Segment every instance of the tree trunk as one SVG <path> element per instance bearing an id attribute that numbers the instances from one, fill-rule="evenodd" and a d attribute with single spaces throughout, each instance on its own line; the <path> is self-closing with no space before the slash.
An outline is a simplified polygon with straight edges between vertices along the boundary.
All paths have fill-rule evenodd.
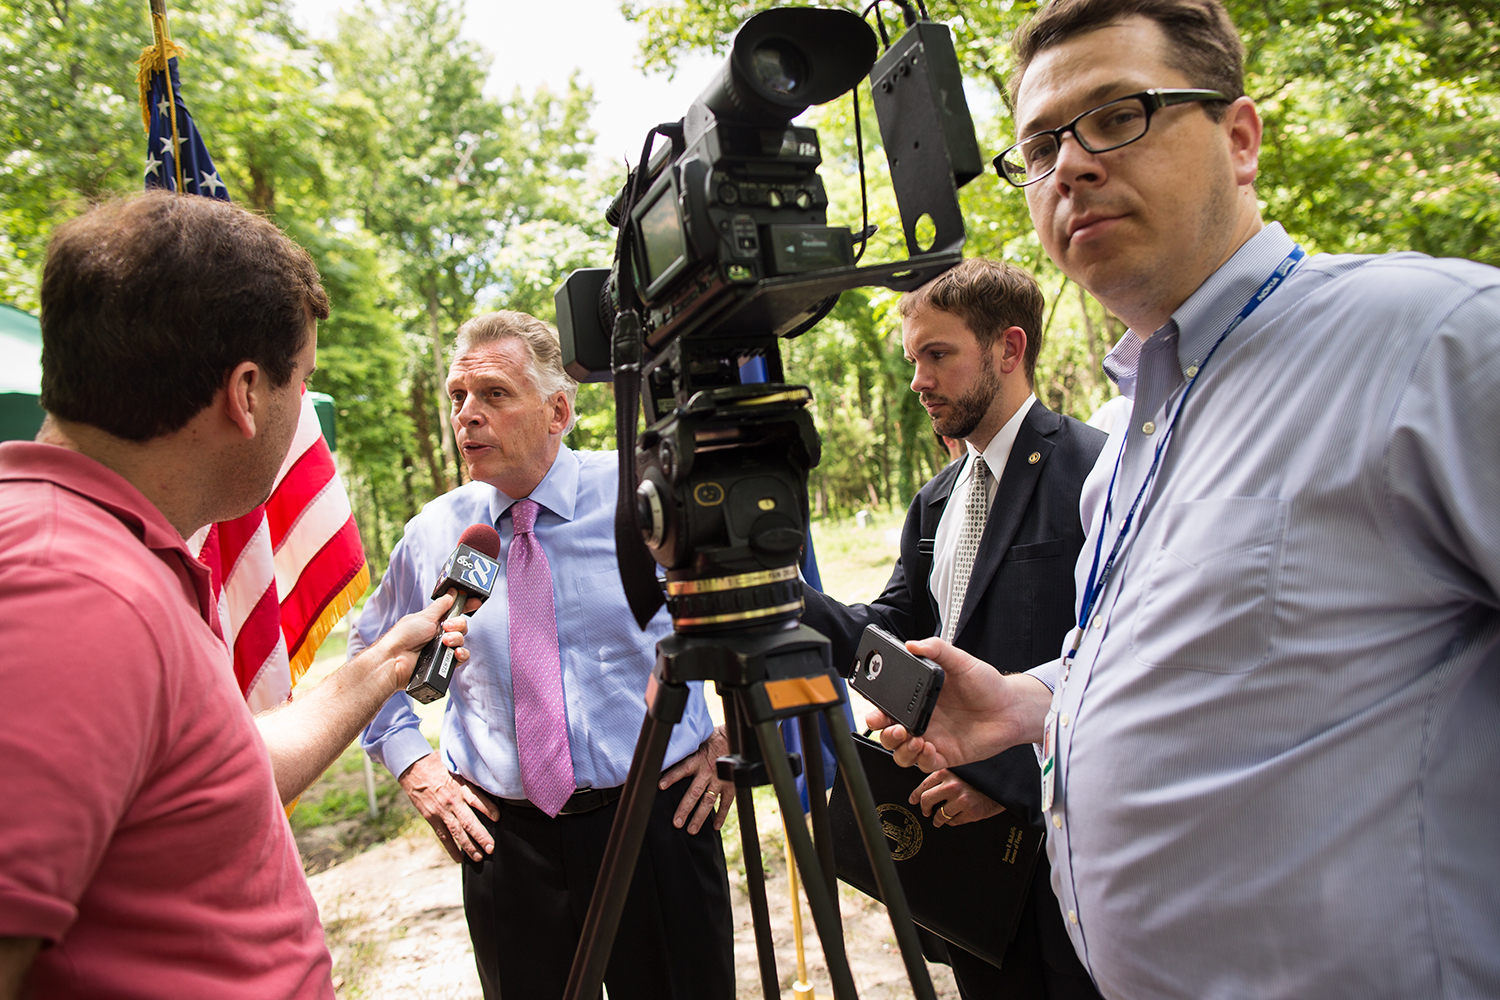
<path id="1" fill-rule="evenodd" d="M 1099 346 L 1099 335 L 1088 309 L 1089 297 L 1080 284 L 1077 288 L 1086 335 L 1085 346 L 1088 360 L 1091 385 L 1085 388 L 1092 389 L 1097 382 L 1097 373 L 1101 370 L 1102 356 Z"/>
<path id="2" fill-rule="evenodd" d="M 445 469 L 440 481 L 435 477 L 434 483 L 441 494 L 457 486 L 461 475 L 450 478 L 446 470 L 459 470 L 459 465 L 451 423 L 447 417 L 446 395 L 445 390 L 447 371 L 439 312 L 436 277 L 434 275 L 428 285 L 428 315 L 432 350 L 433 372 L 437 389 L 437 411 L 440 437 Z"/>
<path id="3" fill-rule="evenodd" d="M 417 446 L 427 468 L 432 484 L 433 496 L 439 495 L 448 491 L 438 451 L 434 449 L 434 437 L 432 425 L 432 416 L 426 389 L 426 380 L 419 374 L 412 379 L 411 402 L 410 411 L 416 431 Z"/>
<path id="4" fill-rule="evenodd" d="M 275 190 L 270 178 L 260 164 L 252 162 L 249 168 L 251 182 L 250 205 L 256 212 L 270 218 L 275 216 Z"/>
<path id="5" fill-rule="evenodd" d="M 379 494 L 374 477 L 367 477 L 366 481 L 372 514 L 373 529 L 366 537 L 366 545 L 373 550 L 374 558 L 369 560 L 373 566 L 385 566 L 387 559 L 383 546 L 382 512 Z"/>
<path id="6" fill-rule="evenodd" d="M 401 520 L 403 524 L 415 516 L 420 506 L 416 498 L 412 479 L 413 475 L 414 463 L 412 456 L 403 449 L 401 467 L 401 478 L 405 503 L 405 511 L 404 516 Z"/>

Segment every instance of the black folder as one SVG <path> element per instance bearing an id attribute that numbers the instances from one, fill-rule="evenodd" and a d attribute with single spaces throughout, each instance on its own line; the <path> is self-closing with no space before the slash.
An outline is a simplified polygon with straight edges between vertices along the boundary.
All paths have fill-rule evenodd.
<path id="1" fill-rule="evenodd" d="M 908 805 L 909 796 L 924 776 L 919 770 L 896 766 L 891 753 L 872 740 L 855 734 L 856 751 L 870 784 L 886 840 L 915 922 L 950 942 L 1000 967 L 1025 905 L 1043 833 L 1003 812 L 986 820 L 957 826 L 934 827 L 918 806 Z M 837 877 L 876 899 L 881 900 L 858 828 L 842 772 L 836 776 L 829 805 Z"/>

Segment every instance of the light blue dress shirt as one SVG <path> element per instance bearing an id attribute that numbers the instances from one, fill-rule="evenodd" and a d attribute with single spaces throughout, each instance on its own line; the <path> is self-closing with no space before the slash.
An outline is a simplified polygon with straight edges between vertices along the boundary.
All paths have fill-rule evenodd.
<path id="1" fill-rule="evenodd" d="M 1189 399 L 1139 517 L 1065 679 L 1058 660 L 1033 672 L 1053 687 L 1058 722 L 1058 794 L 1047 819 L 1054 885 L 1075 945 L 1105 997 L 1200 1000 L 1500 998 L 1500 270 L 1469 262 L 1397 255 L 1309 257 L 1217 350 Z M 1276 224 L 1251 239 L 1144 344 L 1128 333 L 1107 364 L 1135 409 L 1104 450 L 1085 491 L 1084 522 L 1092 526 L 1076 572 L 1082 596 L 1101 531 L 1106 556 L 1178 398 L 1210 346 L 1293 245 Z M 1101 500 L 1124 443 L 1109 523 Z"/>
<path id="2" fill-rule="evenodd" d="M 563 447 L 543 480 L 529 496 L 541 506 L 534 531 L 551 567 L 568 730 L 577 787 L 612 788 L 625 782 L 645 714 L 644 691 L 655 660 L 655 644 L 672 630 L 664 609 L 641 632 L 629 611 L 619 576 L 613 526 L 618 478 L 615 452 L 575 452 Z M 515 501 L 488 484 L 472 482 L 428 503 L 408 524 L 379 587 L 351 629 L 348 652 L 351 658 L 390 628 L 401 616 L 426 607 L 442 566 L 464 529 L 475 523 L 495 524 L 501 538 L 500 576 L 489 599 L 472 616 L 466 644 L 472 657 L 455 671 L 444 711 L 440 744 L 444 766 L 490 792 L 505 798 L 525 798 L 517 758 L 509 654 L 509 615 L 504 572 L 513 530 L 508 510 Z M 396 693 L 364 732 L 363 748 L 397 776 L 431 750 L 407 694 Z M 700 684 L 695 683 L 684 717 L 672 734 L 663 764 L 668 767 L 695 751 L 713 729 Z"/>

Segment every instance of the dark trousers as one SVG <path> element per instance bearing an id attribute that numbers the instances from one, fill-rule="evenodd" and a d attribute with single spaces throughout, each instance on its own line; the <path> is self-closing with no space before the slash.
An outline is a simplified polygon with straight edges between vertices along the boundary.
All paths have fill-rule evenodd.
<path id="1" fill-rule="evenodd" d="M 557 1000 L 562 997 L 619 802 L 588 813 L 550 818 L 535 808 L 501 802 L 499 822 L 480 816 L 497 844 L 485 861 L 464 863 L 464 903 L 479 974 L 487 1000 Z M 604 979 L 612 1000 L 733 1000 L 735 987 L 729 890 L 720 836 L 707 822 L 695 837 L 672 825 L 672 815 L 692 780 L 687 778 L 657 795 Z"/>
<path id="2" fill-rule="evenodd" d="M 962 1000 L 1100 1000 L 1100 995 L 1079 960 L 1066 931 L 1057 899 L 1050 886 L 1050 869 L 1044 849 L 1034 871 L 1032 886 L 1014 937 L 1006 949 L 1004 967 L 999 967 L 950 943 L 947 951 Z"/>

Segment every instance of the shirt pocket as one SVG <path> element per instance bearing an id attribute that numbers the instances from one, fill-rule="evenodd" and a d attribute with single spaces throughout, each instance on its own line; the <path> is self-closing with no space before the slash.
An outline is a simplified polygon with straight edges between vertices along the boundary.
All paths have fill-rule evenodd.
<path id="1" fill-rule="evenodd" d="M 1151 562 L 1144 592 L 1132 626 L 1131 641 L 1135 658 L 1146 666 L 1230 674 L 1248 672 L 1266 661 L 1271 648 L 1275 600 L 1286 530 L 1288 502 L 1278 498 L 1230 497 L 1176 503 L 1165 509 L 1163 542 Z"/>
<path id="2" fill-rule="evenodd" d="M 630 617 L 618 569 L 612 568 L 606 571 L 579 574 L 573 578 L 577 606 L 570 621 L 559 620 L 559 635 L 563 642 L 571 642 L 590 659 L 598 662 L 608 669 L 618 666 L 638 652 L 646 638 Z"/>

